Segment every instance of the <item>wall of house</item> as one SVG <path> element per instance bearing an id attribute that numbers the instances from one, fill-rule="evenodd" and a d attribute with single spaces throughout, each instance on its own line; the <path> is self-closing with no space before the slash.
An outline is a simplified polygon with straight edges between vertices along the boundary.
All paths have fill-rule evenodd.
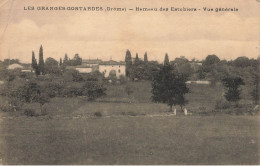
<path id="1" fill-rule="evenodd" d="M 91 73 L 92 72 L 92 68 L 76 68 L 76 70 L 80 73 Z"/>
<path id="2" fill-rule="evenodd" d="M 116 76 L 118 79 L 120 75 L 126 76 L 125 75 L 125 65 L 100 65 L 99 67 L 99 71 L 102 73 L 104 73 L 104 76 L 107 77 L 109 76 L 110 71 L 115 70 L 116 74 Z"/>

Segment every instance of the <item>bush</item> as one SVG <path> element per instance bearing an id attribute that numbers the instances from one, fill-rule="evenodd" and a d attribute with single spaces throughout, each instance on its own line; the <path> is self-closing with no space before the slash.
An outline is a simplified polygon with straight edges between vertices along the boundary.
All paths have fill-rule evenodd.
<path id="1" fill-rule="evenodd" d="M 102 113 L 100 112 L 96 112 L 95 111 L 94 116 L 98 117 L 102 117 Z"/>
<path id="2" fill-rule="evenodd" d="M 31 109 L 25 109 L 24 114 L 27 116 L 31 117 L 35 116 L 39 116 L 36 112 L 35 110 Z"/>
<path id="3" fill-rule="evenodd" d="M 215 109 L 227 109 L 231 107 L 229 106 L 231 106 L 229 102 L 223 99 L 219 99 L 221 100 L 217 100 L 215 105 Z"/>
<path id="4" fill-rule="evenodd" d="M 19 100 L 16 98 L 10 98 L 4 97 L 0 97 L 0 110 L 6 112 L 19 111 L 22 107 L 23 103 Z"/>
<path id="5" fill-rule="evenodd" d="M 107 94 L 105 93 L 106 89 L 101 82 L 95 81 L 87 81 L 84 85 L 82 91 L 83 89 L 83 94 L 89 98 L 89 100 L 93 100 L 95 99 L 103 96 Z"/>
<path id="6" fill-rule="evenodd" d="M 64 89 L 64 83 L 60 82 L 50 82 L 43 86 L 44 91 L 47 93 L 50 98 L 57 97 L 55 96 L 60 96 L 62 93 L 62 89 Z"/>
<path id="7" fill-rule="evenodd" d="M 127 82 L 127 78 L 125 76 L 121 75 L 120 74 L 119 80 L 120 78 L 120 83 L 123 84 L 125 84 Z"/>

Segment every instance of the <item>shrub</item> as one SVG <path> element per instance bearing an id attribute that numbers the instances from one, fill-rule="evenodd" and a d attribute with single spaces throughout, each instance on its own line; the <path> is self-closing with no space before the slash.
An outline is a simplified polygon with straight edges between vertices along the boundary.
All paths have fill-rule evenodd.
<path id="1" fill-rule="evenodd" d="M 93 100 L 102 96 L 106 95 L 105 90 L 106 92 L 106 89 L 101 82 L 95 81 L 87 81 L 83 87 L 83 92 L 84 96 L 86 96 L 90 99 L 88 100 Z"/>
<path id="2" fill-rule="evenodd" d="M 64 89 L 64 83 L 60 82 L 50 82 L 43 86 L 44 91 L 47 93 L 50 98 L 57 97 L 55 96 L 60 96 L 62 93 L 62 89 Z"/>
<path id="3" fill-rule="evenodd" d="M 231 104 L 230 106 L 230 103 L 223 99 L 218 99 L 220 100 L 217 100 L 215 105 L 215 109 L 226 109 L 230 108 Z"/>
<path id="4" fill-rule="evenodd" d="M 35 116 L 39 116 L 36 112 L 35 110 L 31 109 L 25 109 L 24 114 L 29 117 L 30 116 L 31 117 Z"/>
<path id="5" fill-rule="evenodd" d="M 19 99 L 15 98 L 0 97 L 0 110 L 6 112 L 17 111 L 21 109 L 23 104 Z"/>
<path id="6" fill-rule="evenodd" d="M 125 76 L 121 75 L 120 74 L 119 80 L 120 78 L 120 83 L 123 84 L 125 84 L 127 82 L 127 78 Z"/>
<path id="7" fill-rule="evenodd" d="M 102 113 L 100 112 L 96 112 L 95 111 L 94 116 L 98 117 L 102 117 Z"/>

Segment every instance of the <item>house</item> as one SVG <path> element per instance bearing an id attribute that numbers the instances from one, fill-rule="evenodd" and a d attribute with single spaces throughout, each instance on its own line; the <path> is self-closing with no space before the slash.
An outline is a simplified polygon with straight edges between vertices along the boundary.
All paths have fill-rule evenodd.
<path id="1" fill-rule="evenodd" d="M 82 65 L 84 65 L 90 67 L 94 67 L 99 65 L 102 61 L 103 60 L 97 59 L 83 59 L 82 61 Z"/>
<path id="2" fill-rule="evenodd" d="M 201 84 L 208 85 L 212 82 L 205 80 L 199 80 L 195 81 L 188 81 L 185 83 L 190 84 Z"/>
<path id="3" fill-rule="evenodd" d="M 22 68 L 21 72 L 34 72 L 34 71 L 31 66 L 31 64 L 22 64 L 23 66 L 23 70 Z"/>
<path id="4" fill-rule="evenodd" d="M 111 60 L 109 61 L 105 61 L 100 63 L 99 66 L 99 72 L 104 74 L 105 77 L 108 77 L 110 75 L 115 75 L 118 79 L 120 76 L 121 75 L 125 76 L 125 71 L 126 67 L 125 66 L 125 62 L 118 62 Z"/>
<path id="5" fill-rule="evenodd" d="M 92 67 L 88 67 L 83 65 L 78 65 L 80 66 L 76 66 L 75 69 L 80 73 L 90 73 L 94 70 L 93 69 Z"/>
<path id="6" fill-rule="evenodd" d="M 19 69 L 21 70 L 25 68 L 21 65 L 19 64 L 14 63 L 16 64 L 12 64 L 7 67 L 8 70 L 12 70 Z"/>

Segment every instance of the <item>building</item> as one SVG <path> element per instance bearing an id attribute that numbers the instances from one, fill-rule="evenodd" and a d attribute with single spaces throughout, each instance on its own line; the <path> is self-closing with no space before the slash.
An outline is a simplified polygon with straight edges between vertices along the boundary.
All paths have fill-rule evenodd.
<path id="1" fill-rule="evenodd" d="M 20 69 L 21 70 L 25 68 L 21 65 L 19 64 L 12 64 L 8 66 L 7 69 L 10 70 Z"/>
<path id="2" fill-rule="evenodd" d="M 102 61 L 103 60 L 97 59 L 83 59 L 82 61 L 82 65 L 84 65 L 90 67 L 94 67 L 99 65 Z"/>
<path id="3" fill-rule="evenodd" d="M 125 62 L 118 62 L 111 60 L 109 61 L 105 61 L 100 63 L 99 66 L 99 72 L 104 74 L 105 77 L 108 77 L 110 75 L 115 75 L 118 79 L 120 76 L 121 75 L 125 76 L 125 71 L 126 67 L 125 66 Z"/>

